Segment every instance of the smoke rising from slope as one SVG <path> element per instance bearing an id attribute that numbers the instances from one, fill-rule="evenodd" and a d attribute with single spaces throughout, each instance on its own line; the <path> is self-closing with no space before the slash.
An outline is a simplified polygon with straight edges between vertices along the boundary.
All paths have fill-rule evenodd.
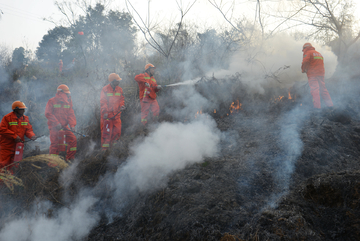
<path id="1" fill-rule="evenodd" d="M 165 106 L 166 112 L 170 114 L 174 117 L 182 120 L 190 118 L 194 118 L 195 114 L 199 111 L 207 109 L 211 104 L 208 99 L 203 96 L 195 90 L 194 86 L 183 86 L 172 89 L 171 96 L 171 100 L 168 101 L 168 105 Z"/>
<path id="2" fill-rule="evenodd" d="M 166 177 L 174 171 L 182 169 L 191 164 L 201 162 L 204 158 L 216 156 L 218 149 L 218 144 L 220 140 L 220 132 L 216 127 L 216 123 L 208 115 L 186 124 L 176 123 L 162 123 L 147 137 L 131 147 L 132 154 L 124 165 L 120 166 L 115 175 L 108 175 L 106 186 L 112 187 L 114 192 L 112 207 L 106 207 L 120 212 L 126 205 L 128 201 L 135 201 L 132 195 L 143 192 L 152 191 L 166 185 Z M 99 191 L 89 191 L 79 195 L 78 202 L 68 208 L 62 208 L 53 212 L 52 217 L 48 217 L 49 210 L 56 208 L 47 202 L 40 202 L 41 208 L 37 207 L 33 212 L 23 214 L 22 218 L 9 222 L 0 232 L 1 240 L 37 241 L 50 240 L 54 241 L 79 240 L 85 237 L 99 221 L 99 214 L 105 210 L 90 211 L 93 206 L 103 201 L 92 196 L 91 192 L 99 194 L 105 190 L 100 188 Z M 67 187 L 72 175 L 76 175 L 76 164 L 62 175 L 62 180 Z M 111 212 L 110 217 L 120 214 L 117 212 Z M 98 186 L 103 187 L 102 182 Z"/>
<path id="3" fill-rule="evenodd" d="M 32 212 L 23 214 L 22 218 L 7 223 L 0 233 L 0 240 L 3 241 L 13 240 L 22 241 L 50 241 L 48 240 L 56 241 L 79 240 L 85 237 L 90 231 L 99 221 L 99 216 L 95 213 L 90 212 L 89 210 L 97 200 L 95 198 L 87 196 L 88 197 L 79 198 L 79 201 L 69 207 L 70 208 L 65 207 L 54 211 L 52 214 L 48 212 L 54 208 L 49 202 L 42 202 L 37 205 L 35 205 Z"/>
<path id="4" fill-rule="evenodd" d="M 118 202 L 134 192 L 144 192 L 159 188 L 166 185 L 166 177 L 174 171 L 182 169 L 191 164 L 200 162 L 207 157 L 212 157 L 216 155 L 218 151 L 218 144 L 220 140 L 220 132 L 217 130 L 215 121 L 204 115 L 203 117 L 188 124 L 178 123 L 163 123 L 152 133 L 140 143 L 130 148 L 133 153 L 127 161 L 125 165 L 119 168 L 111 181 L 114 185 L 115 193 L 114 199 Z"/>
<path id="5" fill-rule="evenodd" d="M 275 160 L 273 160 L 273 165 L 277 167 L 277 171 L 275 175 L 275 182 L 280 191 L 280 192 L 273 194 L 269 201 L 268 205 L 273 208 L 275 207 L 276 203 L 282 196 L 287 194 L 290 185 L 291 177 L 295 169 L 295 164 L 298 158 L 301 156 L 303 148 L 303 142 L 301 139 L 300 132 L 303 126 L 304 121 L 309 117 L 304 111 L 299 108 L 295 108 L 289 112 L 283 114 L 282 118 L 280 118 L 280 139 L 279 145 L 284 153 Z"/>
<path id="6" fill-rule="evenodd" d="M 283 87 L 290 87 L 297 81 L 307 81 L 306 74 L 301 73 L 301 66 L 303 54 L 302 48 L 305 41 L 297 41 L 287 35 L 279 35 L 260 43 L 256 44 L 252 47 L 238 52 L 233 55 L 228 69 L 216 71 L 213 75 L 217 78 L 224 78 L 229 75 L 233 75 L 239 72 L 242 76 L 241 80 L 248 85 L 250 91 L 261 94 L 264 93 L 264 88 L 275 85 Z M 337 65 L 337 57 L 333 54 L 329 48 L 319 46 L 313 43 L 314 48 L 323 55 L 326 74 L 326 78 L 331 77 L 334 72 Z M 209 71 L 208 75 L 212 75 L 214 73 Z"/>

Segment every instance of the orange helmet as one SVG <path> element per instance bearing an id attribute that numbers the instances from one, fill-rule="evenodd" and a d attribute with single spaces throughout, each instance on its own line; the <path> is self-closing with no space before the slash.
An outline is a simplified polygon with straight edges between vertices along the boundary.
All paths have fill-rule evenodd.
<path id="1" fill-rule="evenodd" d="M 63 84 L 61 86 L 60 84 L 57 88 L 57 92 L 62 92 L 71 94 L 70 93 L 72 92 L 69 91 L 69 87 L 67 85 Z"/>
<path id="2" fill-rule="evenodd" d="M 115 73 L 111 73 L 108 77 L 108 79 L 111 83 L 113 80 L 118 80 L 118 81 L 122 80 L 119 76 L 119 75 Z"/>
<path id="3" fill-rule="evenodd" d="M 153 64 L 149 63 L 145 65 L 145 71 L 150 68 L 155 68 L 155 66 Z"/>
<path id="4" fill-rule="evenodd" d="M 314 47 L 310 44 L 312 43 L 306 43 L 303 45 L 303 49 L 307 48 L 308 47 Z"/>
<path id="5" fill-rule="evenodd" d="M 23 102 L 19 101 L 16 101 L 12 103 L 12 110 L 19 109 L 25 109 L 27 108 Z"/>

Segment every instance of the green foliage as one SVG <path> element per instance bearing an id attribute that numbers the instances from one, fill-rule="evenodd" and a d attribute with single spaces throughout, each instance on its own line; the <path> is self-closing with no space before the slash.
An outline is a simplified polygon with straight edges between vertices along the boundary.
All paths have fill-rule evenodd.
<path id="1" fill-rule="evenodd" d="M 14 69 L 18 69 L 23 67 L 23 66 L 27 61 L 29 59 L 25 58 L 25 49 L 22 47 L 19 48 L 17 48 L 13 51 L 12 58 L 12 66 Z"/>
<path id="2" fill-rule="evenodd" d="M 100 66 L 103 68 L 108 68 L 114 70 L 120 66 L 119 60 L 130 58 L 133 54 L 133 50 L 135 46 L 135 37 L 136 29 L 129 14 L 125 12 L 113 11 L 106 13 L 104 5 L 98 3 L 95 7 L 89 7 L 86 12 L 86 16 L 80 16 L 71 27 L 56 27 L 48 32 L 43 38 L 38 47 L 36 53 L 37 58 L 47 62 L 54 68 L 61 58 L 64 63 L 64 69 L 75 58 L 78 64 L 92 68 L 95 66 Z"/>
<path id="3" fill-rule="evenodd" d="M 39 60 L 58 62 L 61 57 L 61 53 L 65 48 L 65 44 L 71 33 L 67 28 L 60 26 L 48 31 L 48 34 L 44 35 L 43 38 L 39 44 L 39 47 L 37 48 L 36 55 Z"/>

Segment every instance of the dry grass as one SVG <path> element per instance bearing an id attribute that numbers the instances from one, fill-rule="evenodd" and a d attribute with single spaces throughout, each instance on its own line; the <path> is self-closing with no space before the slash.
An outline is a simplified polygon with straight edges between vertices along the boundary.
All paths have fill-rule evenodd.
<path id="1" fill-rule="evenodd" d="M 34 162 L 46 163 L 50 166 L 57 168 L 60 170 L 65 168 L 69 166 L 68 165 L 64 159 L 60 156 L 56 155 L 45 154 L 41 154 L 41 155 L 34 156 L 23 159 L 22 162 L 29 162 L 36 163 Z M 33 163 L 33 167 L 34 166 L 41 169 L 40 167 L 36 166 Z"/>
<path id="2" fill-rule="evenodd" d="M 39 155 L 26 158 L 21 161 L 21 164 L 27 162 L 31 163 L 31 166 L 37 169 L 41 169 L 44 168 L 39 166 L 34 163 L 44 163 L 48 165 L 48 167 L 53 167 L 57 169 L 57 171 L 59 171 L 67 167 L 68 167 L 68 165 L 62 157 L 55 155 L 45 154 L 41 154 L 43 155 Z M 0 174 L 0 178 L 7 188 L 9 188 L 13 193 L 14 189 L 14 186 L 19 186 L 24 187 L 23 181 L 22 178 L 20 178 L 14 175 L 4 167 L 4 168 L 1 169 Z M 16 164 L 18 163 L 13 163 L 12 165 Z"/>

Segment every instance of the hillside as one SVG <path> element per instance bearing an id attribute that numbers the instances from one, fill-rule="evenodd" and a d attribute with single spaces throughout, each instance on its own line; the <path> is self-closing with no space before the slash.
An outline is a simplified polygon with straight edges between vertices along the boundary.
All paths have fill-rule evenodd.
<path id="1" fill-rule="evenodd" d="M 249 95 L 238 82 L 228 81 L 219 83 L 212 80 L 198 83 L 195 90 L 204 97 L 212 96 L 217 90 L 228 91 L 229 97 L 216 98 L 218 108 L 214 111 L 212 106 L 202 110 L 202 114 L 190 113 L 196 117 L 180 120 L 169 111 L 180 105 L 169 100 L 170 91 L 159 99 L 162 110 L 159 123 L 142 130 L 133 120 L 137 110 L 136 103 L 130 103 L 122 117 L 124 130 L 121 141 L 109 152 L 102 152 L 97 148 L 98 122 L 88 129 L 90 137 L 79 139 L 77 161 L 64 171 L 44 174 L 42 183 L 49 188 L 17 189 L 12 194 L 5 190 L 1 196 L 2 203 L 8 205 L 5 213 L 2 208 L 2 219 L 11 220 L 24 211 L 30 210 L 31 202 L 39 199 L 50 200 L 53 206 L 44 210 L 47 218 L 56 220 L 63 215 L 62 208 L 67 207 L 74 212 L 78 210 L 76 204 L 90 197 L 95 199 L 85 212 L 91 216 L 80 220 L 86 222 L 87 228 L 81 235 L 75 232 L 70 236 L 72 240 L 276 240 L 359 240 L 359 202 L 358 204 L 360 137 L 359 100 L 355 85 L 342 91 L 347 95 L 333 94 L 337 108 L 317 111 L 310 108 L 308 91 L 294 86 L 290 93 L 294 97 L 289 99 L 287 90 L 273 88 L 263 96 Z M 331 94 L 339 90 L 337 83 L 330 83 L 328 87 Z M 228 110 L 235 99 L 242 105 L 237 109 Z M 182 142 L 183 134 L 192 132 L 195 136 Z M 206 150 L 196 159 L 196 150 Z M 21 205 L 8 204 L 15 198 Z M 153 143 L 160 146 L 149 149 L 147 145 Z M 168 132 L 166 138 L 160 135 Z M 44 165 L 42 169 L 51 170 Z M 24 163 L 23 167 L 32 168 Z M 19 179 L 24 177 L 18 172 Z"/>
<path id="2" fill-rule="evenodd" d="M 167 186 L 155 192 L 139 196 L 111 225 L 105 221 L 92 231 L 87 240 L 299 240 L 351 240 L 358 239 L 358 222 L 356 218 L 359 213 L 358 196 L 359 175 L 360 125 L 356 103 L 344 103 L 344 108 L 315 112 L 305 107 L 297 107 L 299 102 L 288 100 L 271 104 L 269 109 L 261 113 L 245 113 L 241 111 L 226 118 L 216 118 L 217 127 L 228 136 L 221 141 L 221 151 L 218 157 L 205 159 L 202 163 L 189 166 L 168 176 Z M 303 144 L 299 153 L 293 145 L 297 144 L 298 138 Z"/>

